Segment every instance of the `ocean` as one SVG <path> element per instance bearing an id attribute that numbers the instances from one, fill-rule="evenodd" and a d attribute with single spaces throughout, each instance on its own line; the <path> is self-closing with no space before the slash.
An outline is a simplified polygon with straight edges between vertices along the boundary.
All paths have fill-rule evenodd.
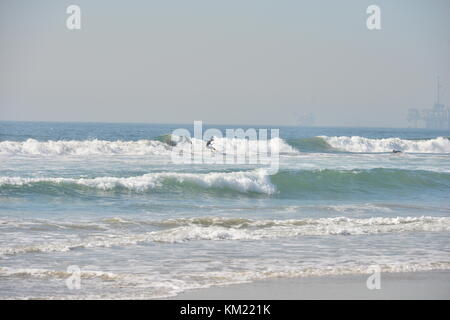
<path id="1" fill-rule="evenodd" d="M 408 272 L 450 269 L 450 132 L 419 129 L 280 127 L 279 172 L 270 172 L 259 164 L 174 163 L 170 155 L 176 145 L 166 138 L 177 128 L 192 130 L 192 125 L 23 122 L 0 122 L 0 299 L 143 299 L 172 297 L 187 290 L 274 278 L 311 277 L 368 273 L 371 267 L 378 266 L 382 272 Z M 243 126 L 208 126 L 224 131 L 228 128 L 251 128 Z M 253 142 L 244 139 L 234 142 L 240 145 Z"/>

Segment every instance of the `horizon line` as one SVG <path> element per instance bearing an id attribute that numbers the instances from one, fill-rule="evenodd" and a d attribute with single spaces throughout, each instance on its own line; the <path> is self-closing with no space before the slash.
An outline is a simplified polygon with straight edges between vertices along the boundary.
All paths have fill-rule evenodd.
<path id="1" fill-rule="evenodd" d="M 398 126 L 394 127 L 388 126 L 374 126 L 352 125 L 311 125 L 307 126 L 303 125 L 295 125 L 267 124 L 246 124 L 242 123 L 238 124 L 222 124 L 206 122 L 202 120 L 194 120 L 189 123 L 178 123 L 160 122 L 122 121 L 88 121 L 66 120 L 4 120 L 0 119 L 0 122 L 34 123 L 68 123 L 91 124 L 129 124 L 152 125 L 181 125 L 185 126 L 189 125 L 193 125 L 194 121 L 202 121 L 204 125 L 211 126 L 226 126 L 265 127 L 287 127 L 291 128 L 295 127 L 302 128 L 369 128 L 392 129 L 420 129 L 436 131 L 444 131 L 439 129 L 415 128 L 404 126 Z"/>

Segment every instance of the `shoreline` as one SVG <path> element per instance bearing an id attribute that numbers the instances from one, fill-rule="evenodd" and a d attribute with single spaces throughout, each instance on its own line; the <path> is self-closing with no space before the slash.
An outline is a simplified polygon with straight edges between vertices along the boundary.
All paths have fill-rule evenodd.
<path id="1" fill-rule="evenodd" d="M 360 274 L 336 276 L 318 276 L 291 278 L 279 278 L 260 280 L 249 283 L 233 284 L 222 286 L 214 286 L 209 288 L 188 290 L 177 295 L 166 299 L 186 300 L 286 300 L 323 299 L 327 300 L 334 299 L 357 299 L 367 300 L 392 299 L 396 300 L 411 299 L 450 299 L 450 270 L 435 270 L 431 271 L 388 273 L 381 273 L 381 288 L 369 290 L 366 285 L 366 281 L 370 274 Z"/>

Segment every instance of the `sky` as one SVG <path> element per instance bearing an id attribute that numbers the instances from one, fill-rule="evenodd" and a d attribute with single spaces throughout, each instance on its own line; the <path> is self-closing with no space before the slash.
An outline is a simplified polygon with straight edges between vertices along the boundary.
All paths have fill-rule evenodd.
<path id="1" fill-rule="evenodd" d="M 450 0 L 341 0 L 188 0 L 129 1 L 105 0 L 1 0 L 0 5 L 0 120 L 37 121 L 63 121 L 189 123 L 198 120 L 213 124 L 282 125 L 300 125 L 299 118 L 312 112 L 317 126 L 407 127 L 407 109 L 431 107 L 436 97 L 436 76 L 440 77 L 442 85 L 441 101 L 450 106 Z M 81 30 L 68 30 L 66 26 L 66 8 L 73 3 L 81 8 Z M 367 6 L 377 4 L 381 10 L 381 30 L 367 30 Z"/>

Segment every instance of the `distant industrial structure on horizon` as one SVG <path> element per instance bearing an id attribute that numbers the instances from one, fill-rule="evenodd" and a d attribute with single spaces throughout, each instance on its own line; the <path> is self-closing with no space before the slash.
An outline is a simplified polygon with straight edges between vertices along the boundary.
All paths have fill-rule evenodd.
<path id="1" fill-rule="evenodd" d="M 437 98 L 435 103 L 432 108 L 420 110 L 416 108 L 409 108 L 408 113 L 407 119 L 411 127 L 416 128 L 421 127 L 429 129 L 450 130 L 450 107 L 446 107 L 445 105 L 440 103 L 440 90 L 441 86 L 438 77 L 437 84 Z"/>

